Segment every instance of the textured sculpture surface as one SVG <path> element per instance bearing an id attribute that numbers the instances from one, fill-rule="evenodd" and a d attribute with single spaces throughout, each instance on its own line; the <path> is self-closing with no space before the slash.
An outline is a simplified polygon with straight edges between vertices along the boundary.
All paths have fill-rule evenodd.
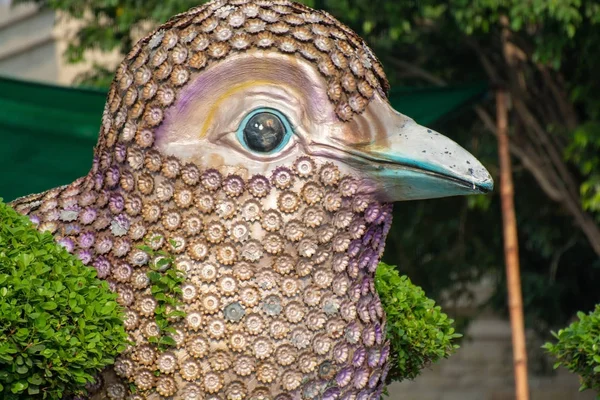
<path id="1" fill-rule="evenodd" d="M 177 16 L 138 43 L 119 68 L 106 104 L 91 172 L 74 183 L 15 201 L 12 206 L 55 235 L 58 241 L 110 283 L 126 310 L 125 324 L 133 343 L 91 390 L 93 398 L 260 399 L 379 399 L 388 366 L 389 345 L 385 341 L 385 318 L 372 280 L 391 224 L 391 201 L 488 191 L 492 184 L 489 174 L 471 155 L 449 140 L 394 111 L 385 100 L 388 85 L 379 62 L 360 38 L 327 14 L 286 0 L 217 0 Z M 173 322 L 176 346 L 162 353 L 147 339 L 160 333 L 153 314 L 157 303 L 151 292 L 147 275 L 150 257 L 137 247 L 145 242 L 175 254 L 175 266 L 186 275 L 182 288 L 184 318 Z M 139 389 L 134 395 L 128 392 L 130 382 Z"/>

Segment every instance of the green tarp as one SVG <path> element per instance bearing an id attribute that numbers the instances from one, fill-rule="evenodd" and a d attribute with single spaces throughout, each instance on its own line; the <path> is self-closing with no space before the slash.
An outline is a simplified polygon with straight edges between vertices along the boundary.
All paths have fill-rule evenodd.
<path id="1" fill-rule="evenodd" d="M 106 95 L 105 91 L 64 87 L 0 78 L 0 197 L 7 201 L 32 193 L 40 192 L 53 187 L 69 183 L 88 172 L 91 165 L 93 149 L 96 142 Z M 423 89 L 393 88 L 389 99 L 396 110 L 410 116 L 423 125 L 431 124 L 482 95 L 488 87 L 482 83 L 467 86 Z"/>

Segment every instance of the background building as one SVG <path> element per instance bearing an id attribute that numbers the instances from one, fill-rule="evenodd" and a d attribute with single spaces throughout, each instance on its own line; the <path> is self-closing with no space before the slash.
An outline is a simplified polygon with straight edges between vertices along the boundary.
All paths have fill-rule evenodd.
<path id="1" fill-rule="evenodd" d="M 34 81 L 38 81 L 63 85 L 70 85 L 78 74 L 87 70 L 93 61 L 102 57 L 102 61 L 117 64 L 120 60 L 116 54 L 92 54 L 91 62 L 74 65 L 68 64 L 62 56 L 67 47 L 69 38 L 73 35 L 73 28 L 77 26 L 77 22 L 69 19 L 64 15 L 48 9 L 42 9 L 31 3 L 11 5 L 11 0 L 0 0 L 0 76 L 5 76 Z"/>

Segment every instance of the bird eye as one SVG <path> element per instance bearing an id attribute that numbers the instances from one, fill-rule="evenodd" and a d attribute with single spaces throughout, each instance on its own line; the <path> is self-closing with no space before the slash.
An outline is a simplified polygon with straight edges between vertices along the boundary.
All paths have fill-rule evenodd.
<path id="1" fill-rule="evenodd" d="M 255 110 L 247 115 L 242 122 L 238 130 L 238 140 L 249 150 L 259 153 L 274 153 L 282 149 L 288 142 L 292 132 L 291 127 L 286 117 L 276 110 L 265 108 Z"/>

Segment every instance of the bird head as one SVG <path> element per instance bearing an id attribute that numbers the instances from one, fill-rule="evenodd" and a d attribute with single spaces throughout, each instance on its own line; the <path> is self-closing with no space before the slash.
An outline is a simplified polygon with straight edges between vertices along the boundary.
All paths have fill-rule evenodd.
<path id="1" fill-rule="evenodd" d="M 493 186 L 492 178 L 479 161 L 456 143 L 393 109 L 386 98 L 388 85 L 379 62 L 362 39 L 328 15 L 297 4 L 291 7 L 275 4 L 258 6 L 258 2 L 212 2 L 214 11 L 209 15 L 206 10 L 177 19 L 140 42 L 120 69 L 114 89 L 127 102 L 129 92 L 150 91 L 155 98 L 145 104 L 143 120 L 147 128 L 144 132 L 153 137 L 153 146 L 162 153 L 205 168 L 214 168 L 244 175 L 269 174 L 280 165 L 289 165 L 300 156 L 309 156 L 318 160 L 335 161 L 339 168 L 358 179 L 360 192 L 372 194 L 382 201 L 398 201 L 490 192 Z"/>
<path id="2" fill-rule="evenodd" d="M 236 54 L 209 67 L 182 90 L 179 100 L 168 110 L 156 136 L 156 145 L 165 153 L 206 166 L 221 168 L 227 165 L 233 172 L 244 171 L 251 174 L 267 174 L 278 165 L 290 165 L 292 160 L 303 155 L 335 161 L 350 174 L 360 178 L 360 191 L 376 193 L 382 200 L 394 201 L 486 192 L 492 189 L 492 179 L 484 167 L 470 154 L 450 139 L 419 125 L 412 119 L 394 110 L 383 95 L 375 91 L 364 110 L 345 122 L 336 112 L 336 106 L 328 94 L 328 83 L 315 65 L 304 59 L 270 50 L 255 50 Z"/>

